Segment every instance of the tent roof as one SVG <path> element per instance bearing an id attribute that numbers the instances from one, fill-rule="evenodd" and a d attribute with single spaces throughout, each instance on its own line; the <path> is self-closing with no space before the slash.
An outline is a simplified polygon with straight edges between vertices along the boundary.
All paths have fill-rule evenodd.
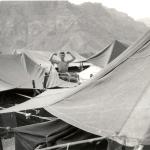
<path id="1" fill-rule="evenodd" d="M 31 56 L 32 56 L 33 59 L 38 63 L 43 64 L 43 63 L 45 64 L 46 62 L 49 63 L 49 59 L 52 54 L 52 52 L 48 51 L 38 51 L 34 50 L 33 52 L 33 50 L 19 49 L 17 51 L 16 49 L 14 53 L 21 53 L 23 52 Z M 81 62 L 86 60 L 86 58 L 85 58 L 79 54 L 75 51 L 71 51 L 71 52 L 76 58 L 74 62 Z M 69 60 L 71 59 L 70 55 L 66 55 L 66 58 L 64 59 Z M 56 59 L 58 59 L 57 57 Z"/>
<path id="2" fill-rule="evenodd" d="M 40 66 L 36 64 L 30 59 L 25 55 L 1 55 L 0 58 L 0 67 L 1 69 L 0 74 L 0 78 L 1 82 L 7 83 L 9 85 L 8 88 L 9 89 L 19 87 L 17 88 L 22 87 L 27 88 L 32 88 L 32 80 L 36 80 L 36 81 L 40 80 L 40 73 L 41 75 L 45 72 L 44 71 Z M 2 88 L 2 90 L 7 90 L 7 88 L 5 89 Z"/>
<path id="3" fill-rule="evenodd" d="M 2 91 L 15 88 L 33 88 L 32 81 L 33 79 L 35 82 L 35 84 L 36 88 L 43 89 L 43 85 L 44 77 L 46 70 L 39 65 L 35 63 L 32 59 L 25 54 L 19 54 L 15 55 L 0 55 L 0 69 L 1 67 L 0 74 L 0 91 Z M 70 87 L 69 83 L 68 82 L 68 86 L 66 82 L 65 82 L 59 79 L 58 75 L 56 71 L 50 63 L 51 71 L 50 76 L 47 85 L 49 88 L 58 86 L 61 87 Z"/>
<path id="4" fill-rule="evenodd" d="M 102 68 L 99 67 L 94 65 L 91 65 L 91 66 L 84 70 L 79 73 L 79 74 L 80 81 L 84 82 L 82 81 L 86 81 L 90 79 L 91 79 L 91 74 L 93 78 L 99 71 L 101 71 Z"/>
<path id="5" fill-rule="evenodd" d="M 105 67 L 106 65 L 112 61 L 117 57 L 123 52 L 127 49 L 128 46 L 125 44 L 124 44 L 117 40 L 114 41 L 105 48 L 104 49 L 99 51 L 95 54 L 86 60 L 86 61 L 101 67 Z"/>
<path id="6" fill-rule="evenodd" d="M 19 50 L 16 50 L 12 53 L 15 54 L 22 54 L 23 53 L 27 55 L 38 64 L 42 66 L 42 67 L 46 67 L 45 68 L 50 66 L 51 64 L 49 60 L 50 53 L 47 51 L 42 52 L 44 51 L 34 51 L 22 49 L 17 49 Z"/>
<path id="7" fill-rule="evenodd" d="M 55 146 L 53 145 L 68 143 L 76 141 L 80 141 L 86 139 L 92 139 L 98 137 L 96 136 L 91 134 L 83 131 L 72 126 L 62 121 L 57 119 L 52 121 L 41 123 L 29 125 L 21 127 L 16 127 L 18 128 L 13 129 L 15 137 L 15 146 L 16 150 L 33 150 L 38 145 L 46 142 L 50 144 L 48 145 Z M 94 144 L 90 142 L 87 143 L 78 145 L 75 146 L 75 149 L 79 149 L 78 148 L 82 149 L 91 150 L 98 146 L 97 145 L 96 143 Z M 71 148 L 71 144 L 70 146 L 69 150 Z"/>
<path id="8" fill-rule="evenodd" d="M 64 91 L 62 95 L 56 96 L 52 95 L 52 98 L 50 95 L 46 95 L 40 98 L 41 101 L 46 98 L 54 101 L 50 101 L 44 105 L 46 110 L 61 119 L 70 124 L 86 131 L 94 134 L 108 137 L 128 146 L 133 146 L 139 144 L 149 145 L 150 141 L 150 132 L 149 128 L 150 124 L 150 103 L 149 99 L 150 95 L 150 42 L 150 31 L 143 36 L 139 39 L 123 53 L 103 69 L 96 77 L 89 81 L 75 88 L 69 89 L 69 91 Z M 22 104 L 12 108 L 10 108 L 0 112 L 1 113 L 12 111 L 17 111 L 24 107 L 25 109 L 30 102 L 26 105 Z M 31 99 L 32 102 L 35 99 Z"/>

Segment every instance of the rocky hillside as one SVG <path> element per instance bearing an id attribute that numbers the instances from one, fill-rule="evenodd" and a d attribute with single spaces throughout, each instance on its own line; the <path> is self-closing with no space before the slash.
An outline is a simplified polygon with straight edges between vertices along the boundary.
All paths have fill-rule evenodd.
<path id="1" fill-rule="evenodd" d="M 116 10 L 106 8 L 100 4 L 85 3 L 81 5 L 75 5 L 68 2 L 60 1 L 44 1 L 46 2 L 38 1 L 19 1 L 13 2 L 1 1 L 0 4 L 0 51 L 9 51 L 20 48 L 27 48 L 31 50 L 44 50 L 57 51 L 63 49 L 73 50 L 77 51 L 81 53 L 87 53 L 94 52 L 102 48 L 115 39 L 120 40 L 128 44 L 134 41 L 144 32 L 148 29 L 143 23 L 136 22 L 125 14 L 115 11 Z"/>

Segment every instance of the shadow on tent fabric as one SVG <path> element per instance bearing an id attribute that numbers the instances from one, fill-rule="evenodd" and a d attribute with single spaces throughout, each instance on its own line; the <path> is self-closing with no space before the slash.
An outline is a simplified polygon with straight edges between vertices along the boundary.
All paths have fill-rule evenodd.
<path id="1" fill-rule="evenodd" d="M 15 144 L 16 150 L 32 150 L 38 146 L 38 145 L 42 145 L 42 147 L 50 146 L 54 146 L 54 145 L 72 142 L 77 141 L 94 138 L 98 136 L 91 134 L 79 129 L 72 126 L 60 120 L 54 120 L 56 121 L 52 121 L 38 124 L 30 125 L 22 127 L 16 128 L 14 129 L 15 137 Z M 106 150 L 107 146 L 107 142 L 105 141 L 101 142 L 103 143 L 96 142 L 73 146 L 70 147 L 69 150 L 85 150 L 97 150 L 101 148 L 101 150 Z M 60 150 L 67 149 L 65 148 L 61 148 Z"/>
<path id="2" fill-rule="evenodd" d="M 63 137 L 58 139 L 55 143 L 55 145 L 57 145 L 67 143 L 79 141 L 87 139 L 89 139 L 97 137 L 97 136 L 86 132 L 82 130 L 78 129 L 74 127 L 72 128 L 76 129 L 74 131 L 69 133 L 68 135 L 64 136 Z M 68 146 L 69 150 L 97 150 L 102 149 L 100 150 L 105 150 L 107 146 L 107 141 L 105 140 L 101 140 L 103 141 L 99 141 L 88 143 L 80 144 L 72 146 L 69 146 L 69 148 Z M 66 150 L 67 147 L 64 147 L 65 148 L 59 148 L 59 150 Z"/>
<path id="3" fill-rule="evenodd" d="M 108 140 L 108 145 L 107 150 L 134 150 L 134 148 L 132 147 L 127 147 L 123 146 L 120 144 L 114 141 L 110 140 Z M 143 150 L 150 150 L 150 146 L 149 145 L 145 145 L 147 146 L 144 146 Z"/>
<path id="4" fill-rule="evenodd" d="M 4 150 L 3 149 L 1 138 L 0 139 L 0 150 Z"/>
<path id="5" fill-rule="evenodd" d="M 103 141 L 97 142 L 88 143 L 73 145 L 75 146 L 70 146 L 62 148 L 57 149 L 59 150 L 66 150 L 68 147 L 68 150 L 106 150 L 107 148 L 107 141 L 105 140 L 101 140 Z M 72 142 L 71 139 L 68 141 Z"/>
<path id="6" fill-rule="evenodd" d="M 131 147 L 127 147 L 123 146 L 120 144 L 114 141 L 110 140 L 108 140 L 108 145 L 107 150 L 132 150 L 135 148 Z"/>
<path id="7" fill-rule="evenodd" d="M 0 127 L 7 127 L 8 126 L 12 128 L 17 127 L 17 122 L 15 113 L 3 113 L 5 114 L 0 114 Z"/>
<path id="8" fill-rule="evenodd" d="M 48 121 L 44 118 L 42 117 L 53 117 L 52 115 L 48 113 L 43 109 L 42 108 L 37 110 L 39 111 L 37 115 L 35 110 L 30 110 L 26 111 L 26 113 L 30 113 L 32 114 L 31 116 L 27 118 L 25 115 L 26 114 L 14 113 L 16 112 L 8 113 L 0 114 L 0 127 L 9 127 L 13 128 L 29 125 L 39 123 L 45 122 Z M 35 117 L 38 116 L 40 117 Z"/>
<path id="9" fill-rule="evenodd" d="M 60 120 L 55 120 L 53 121 L 52 121 L 36 124 L 20 127 L 14 129 L 15 137 L 15 144 L 16 150 L 32 150 L 36 148 L 37 146 L 41 145 L 41 148 L 49 147 L 52 146 L 62 144 L 89 139 L 95 138 L 99 136 L 97 136 L 79 129 L 68 124 Z M 131 147 L 126 147 L 121 145 L 116 142 L 109 140 L 104 140 L 100 141 L 82 144 L 67 147 L 63 147 L 56 150 L 65 150 L 69 148 L 69 150 L 132 150 L 135 148 Z M 150 150 L 149 146 L 145 146 L 143 150 Z"/>

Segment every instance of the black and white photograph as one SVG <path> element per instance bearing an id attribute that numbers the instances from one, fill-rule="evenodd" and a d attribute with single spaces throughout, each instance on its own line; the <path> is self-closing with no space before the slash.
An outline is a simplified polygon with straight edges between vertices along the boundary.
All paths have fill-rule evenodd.
<path id="1" fill-rule="evenodd" d="M 15 0 L 0 0 L 0 150 L 150 150 L 150 1 L 146 0 Z"/>

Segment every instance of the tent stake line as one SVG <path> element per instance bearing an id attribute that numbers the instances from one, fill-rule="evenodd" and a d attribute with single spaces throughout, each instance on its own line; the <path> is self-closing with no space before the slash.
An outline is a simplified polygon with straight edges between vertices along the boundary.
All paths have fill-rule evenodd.
<path id="1" fill-rule="evenodd" d="M 106 138 L 107 137 L 99 137 L 97 138 L 89 139 L 75 142 L 65 143 L 67 144 L 62 144 L 50 147 L 43 148 L 41 149 L 37 148 L 34 150 L 50 150 L 64 147 L 72 146 L 80 144 L 89 143 L 93 143 L 91 142 L 102 140 Z"/>

